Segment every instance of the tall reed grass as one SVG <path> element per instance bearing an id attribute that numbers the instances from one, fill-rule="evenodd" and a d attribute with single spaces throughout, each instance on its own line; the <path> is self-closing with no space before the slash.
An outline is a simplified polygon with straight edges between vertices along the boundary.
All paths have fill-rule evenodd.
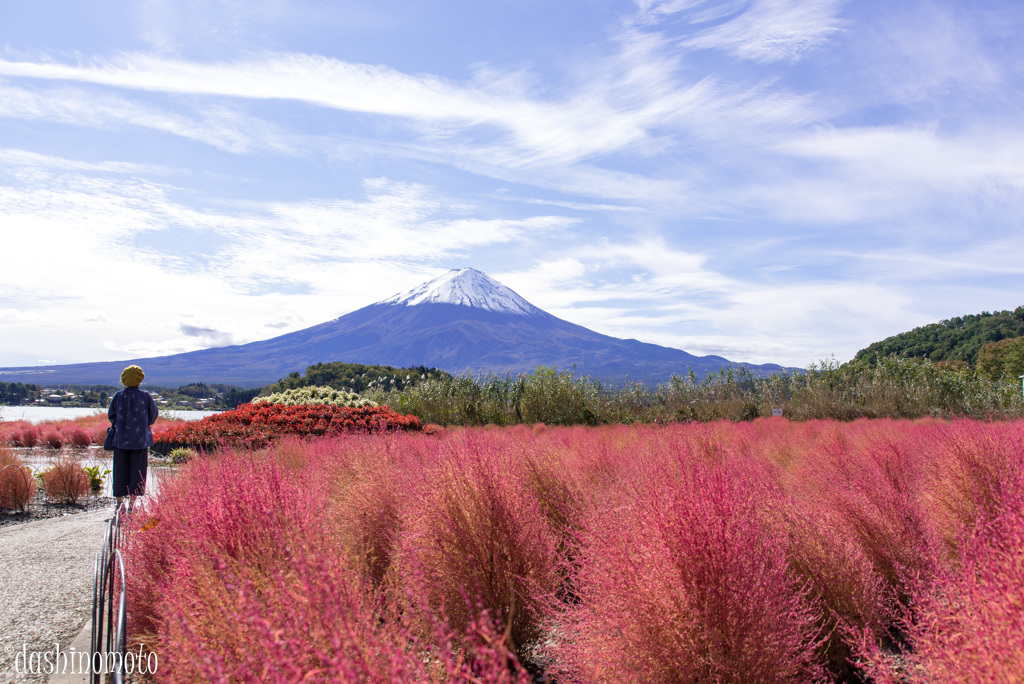
<path id="1" fill-rule="evenodd" d="M 943 366 L 926 360 L 886 358 L 873 363 L 839 364 L 830 360 L 811 366 L 806 372 L 757 377 L 742 367 L 729 367 L 700 380 L 693 374 L 676 376 L 653 389 L 637 382 L 618 386 L 543 367 L 531 374 L 446 377 L 428 380 L 413 387 L 394 391 L 370 390 L 366 396 L 403 414 L 415 415 L 424 421 L 445 425 L 504 425 L 541 422 L 551 425 L 594 425 L 607 423 L 741 421 L 772 415 L 772 409 L 782 409 L 787 417 L 797 420 L 822 419 L 960 417 L 1011 419 L 1024 416 L 1024 402 L 1018 382 L 988 380 L 967 367 Z"/>
<path id="2" fill-rule="evenodd" d="M 282 440 L 261 451 L 223 451 L 190 461 L 133 520 L 127 548 L 133 638 L 161 653 L 161 680 L 174 681 L 526 682 L 529 672 L 547 671 L 561 682 L 852 682 L 867 674 L 884 682 L 903 661 L 955 682 L 976 663 L 996 674 L 1011 672 L 1019 656 L 995 649 L 998 639 L 1020 639 L 1024 577 L 1019 571 L 1024 421 L 788 421 L 773 417 L 746 422 L 586 427 L 453 428 L 433 436 L 418 434 L 353 435 L 312 440 Z"/>

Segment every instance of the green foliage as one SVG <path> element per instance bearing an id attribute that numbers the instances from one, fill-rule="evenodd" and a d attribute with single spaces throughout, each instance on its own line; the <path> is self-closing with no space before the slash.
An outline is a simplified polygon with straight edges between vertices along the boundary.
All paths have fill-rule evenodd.
<path id="1" fill-rule="evenodd" d="M 1024 374 L 1024 337 L 1007 339 L 989 343 L 982 347 L 978 354 L 977 365 L 979 374 L 991 380 L 997 380 L 1002 379 L 1015 380 Z"/>
<path id="2" fill-rule="evenodd" d="M 261 393 L 262 388 L 258 388 L 244 389 L 232 387 L 222 396 L 222 404 L 229 409 L 234 409 L 242 404 L 250 402 Z"/>
<path id="3" fill-rule="evenodd" d="M 858 352 L 854 360 L 861 362 L 874 362 L 881 358 L 895 355 L 901 357 L 928 358 L 934 361 L 962 360 L 974 366 L 980 349 L 986 344 L 1009 338 L 1024 337 L 1024 305 L 1011 312 L 1006 310 L 993 313 L 984 312 L 980 314 L 957 317 L 914 329 L 872 344 Z"/>
<path id="4" fill-rule="evenodd" d="M 403 414 L 415 415 L 425 422 L 447 425 L 504 425 L 541 422 L 553 425 L 593 425 L 605 423 L 739 421 L 772 415 L 772 409 L 782 409 L 790 419 L 917 418 L 927 416 L 943 417 L 1010 418 L 1024 416 L 1024 402 L 1017 379 L 1002 381 L 987 380 L 965 364 L 934 363 L 929 360 L 888 357 L 874 363 L 825 361 L 811 366 L 806 372 L 757 377 L 744 367 L 727 367 L 698 381 L 693 371 L 652 389 L 639 383 L 611 387 L 591 378 L 542 367 L 533 373 L 516 376 L 443 377 L 400 391 L 371 390 L 367 396 Z"/>
<path id="5" fill-rule="evenodd" d="M 90 483 L 90 487 L 93 491 L 102 489 L 107 476 L 112 472 L 108 469 L 101 471 L 101 466 L 96 465 L 82 467 L 89 478 Z"/>
<path id="6" fill-rule="evenodd" d="M 192 383 L 178 388 L 177 394 L 196 399 L 211 398 L 215 398 L 219 395 L 216 390 L 201 382 L 199 383 Z"/>
<path id="7" fill-rule="evenodd" d="M 391 366 L 368 365 L 338 362 L 312 364 L 307 368 L 304 375 L 295 372 L 273 384 L 263 388 L 261 394 L 266 395 L 309 386 L 324 386 L 336 389 L 360 394 L 368 389 L 401 390 L 411 387 L 427 379 L 435 379 L 452 376 L 438 369 L 421 366 L 410 368 L 395 368 Z"/>
<path id="8" fill-rule="evenodd" d="M 169 460 L 173 463 L 183 463 L 187 462 L 193 458 L 195 454 L 193 450 L 187 447 L 179 447 L 170 451 L 168 455 Z"/>
<path id="9" fill-rule="evenodd" d="M 0 404 L 6 404 L 15 405 L 21 403 L 26 400 L 36 398 L 39 392 L 42 388 L 38 385 L 30 384 L 0 382 Z"/>
<path id="10" fill-rule="evenodd" d="M 299 388 L 286 390 L 282 392 L 256 398 L 251 403 L 263 403 L 290 406 L 316 404 L 355 408 L 378 406 L 375 402 L 362 398 L 357 394 L 351 393 L 325 386 L 308 386 Z"/>

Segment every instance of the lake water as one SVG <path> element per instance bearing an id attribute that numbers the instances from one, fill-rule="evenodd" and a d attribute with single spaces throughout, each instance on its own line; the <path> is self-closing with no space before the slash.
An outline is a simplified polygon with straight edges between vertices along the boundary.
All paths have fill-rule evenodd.
<path id="1" fill-rule="evenodd" d="M 34 424 L 49 420 L 72 420 L 76 418 L 94 415 L 98 413 L 105 414 L 105 410 L 94 408 L 81 407 L 11 406 L 0 406 L 0 419 L 6 421 L 25 420 Z M 219 412 L 198 410 L 188 411 L 182 411 L 170 409 L 160 409 L 160 416 L 164 418 L 191 421 L 199 420 Z"/>

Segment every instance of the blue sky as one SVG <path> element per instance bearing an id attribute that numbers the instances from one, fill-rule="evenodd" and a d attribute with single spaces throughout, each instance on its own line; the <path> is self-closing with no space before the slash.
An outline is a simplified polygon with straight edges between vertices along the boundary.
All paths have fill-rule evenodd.
<path id="1" fill-rule="evenodd" d="M 802 366 L 830 355 L 844 361 L 872 341 L 942 318 L 1024 305 L 1024 119 L 1024 6 L 1015 2 L 842 2 L 835 0 L 491 2 L 219 2 L 111 1 L 0 3 L 0 365 L 83 362 L 165 354 L 263 339 L 328 320 L 408 289 L 450 268 L 478 267 L 551 313 L 601 332 L 739 360 Z"/>

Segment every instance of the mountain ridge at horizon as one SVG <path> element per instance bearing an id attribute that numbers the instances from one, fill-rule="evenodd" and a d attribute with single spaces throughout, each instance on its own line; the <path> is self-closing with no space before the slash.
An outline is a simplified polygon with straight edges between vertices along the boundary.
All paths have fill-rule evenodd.
<path id="1" fill-rule="evenodd" d="M 172 385 L 190 382 L 215 382 L 249 386 L 265 385 L 319 362 L 339 361 L 404 367 L 431 366 L 451 372 L 529 372 L 540 366 L 568 369 L 606 381 L 638 380 L 652 385 L 692 369 L 700 378 L 725 366 L 740 365 L 762 374 L 783 370 L 780 365 L 735 363 L 717 355 L 699 357 L 679 349 L 604 335 L 556 317 L 540 309 L 486 274 L 471 268 L 451 270 L 416 287 L 321 324 L 265 340 L 155 357 L 51 366 L 0 368 L 0 379 L 57 384 L 115 384 L 124 365 L 134 363 L 145 368 L 147 384 Z"/>

